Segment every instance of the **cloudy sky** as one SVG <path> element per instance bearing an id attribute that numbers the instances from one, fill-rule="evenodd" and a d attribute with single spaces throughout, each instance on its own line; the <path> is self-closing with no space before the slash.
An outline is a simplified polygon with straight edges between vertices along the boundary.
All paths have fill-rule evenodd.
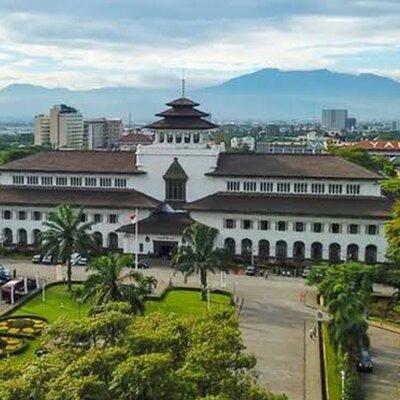
<path id="1" fill-rule="evenodd" d="M 146 87 L 165 87 L 176 85 L 184 67 L 189 83 L 193 86 L 213 84 L 242 73 L 254 71 L 266 67 L 275 67 L 285 69 L 308 69 L 325 68 L 347 72 L 374 72 L 400 80 L 400 0 L 129 0 L 0 0 L 0 87 L 17 82 L 31 83 L 54 87 L 59 86 L 82 89 L 104 86 L 127 85 Z"/>

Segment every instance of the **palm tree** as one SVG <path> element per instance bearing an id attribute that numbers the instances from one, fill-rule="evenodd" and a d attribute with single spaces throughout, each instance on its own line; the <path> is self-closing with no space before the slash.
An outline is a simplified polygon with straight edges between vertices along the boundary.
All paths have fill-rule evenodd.
<path id="1" fill-rule="evenodd" d="M 186 244 L 180 246 L 174 257 L 172 262 L 176 269 L 185 275 L 185 278 L 195 273 L 200 275 L 200 280 L 202 292 L 201 293 L 202 300 L 206 301 L 207 279 L 207 271 L 214 273 L 216 268 L 223 270 L 227 268 L 225 263 L 227 254 L 224 249 L 215 248 L 215 241 L 218 234 L 218 230 L 211 228 L 199 223 L 194 223 L 184 231 L 182 238 L 182 242 Z"/>
<path id="2" fill-rule="evenodd" d="M 95 307 L 100 307 L 110 302 L 125 301 L 130 305 L 133 312 L 143 314 L 145 297 L 152 292 L 153 288 L 156 284 L 155 277 L 146 277 L 138 272 L 131 272 L 124 277 L 132 282 L 126 283 L 121 282 L 121 275 L 123 270 L 130 262 L 130 257 L 118 254 L 111 254 L 111 255 L 99 257 L 89 264 L 86 271 L 91 272 L 84 285 L 85 289 L 85 300 L 91 296 Z"/>
<path id="3" fill-rule="evenodd" d="M 43 224 L 47 229 L 40 234 L 39 238 L 41 245 L 41 251 L 48 255 L 52 256 L 63 263 L 67 265 L 67 281 L 69 291 L 72 286 L 71 279 L 72 275 L 71 258 L 71 254 L 75 252 L 86 255 L 90 249 L 94 248 L 94 240 L 92 236 L 89 232 L 93 223 L 92 222 L 86 223 L 82 222 L 84 218 L 84 213 L 83 208 L 75 208 L 69 205 L 60 205 L 54 212 L 50 213 L 48 221 Z"/>

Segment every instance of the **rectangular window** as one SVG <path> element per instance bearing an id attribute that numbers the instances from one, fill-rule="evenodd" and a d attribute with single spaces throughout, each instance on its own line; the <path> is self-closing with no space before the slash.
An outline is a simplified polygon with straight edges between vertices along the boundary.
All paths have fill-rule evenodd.
<path id="1" fill-rule="evenodd" d="M 342 194 L 342 185 L 340 184 L 329 184 L 328 189 L 329 194 Z"/>
<path id="2" fill-rule="evenodd" d="M 258 226 L 259 230 L 268 230 L 269 228 L 269 221 L 265 220 L 261 220 L 263 221 L 259 221 Z"/>
<path id="3" fill-rule="evenodd" d="M 28 176 L 27 179 L 27 184 L 30 185 L 38 185 L 39 183 L 39 177 L 37 176 Z"/>
<path id="4" fill-rule="evenodd" d="M 187 200 L 186 199 L 186 181 L 184 180 L 173 179 L 173 180 L 169 179 L 167 180 L 166 181 L 166 200 L 183 201 Z"/>
<path id="5" fill-rule="evenodd" d="M 227 190 L 230 191 L 240 191 L 240 181 L 228 181 L 227 184 Z"/>
<path id="6" fill-rule="evenodd" d="M 314 194 L 324 194 L 325 192 L 325 184 L 319 183 L 313 183 L 311 186 L 311 192 Z"/>
<path id="7" fill-rule="evenodd" d="M 341 232 L 341 225 L 337 223 L 332 223 L 330 226 L 330 233 L 336 234 L 340 234 Z"/>
<path id="8" fill-rule="evenodd" d="M 41 179 L 41 184 L 44 186 L 52 186 L 53 184 L 53 177 L 49 176 L 42 176 Z"/>
<path id="9" fill-rule="evenodd" d="M 359 225 L 355 224 L 352 224 L 348 225 L 348 233 L 351 234 L 358 234 L 359 232 Z"/>
<path id="10" fill-rule="evenodd" d="M 305 223 L 303 222 L 295 222 L 294 225 L 294 231 L 299 232 L 301 232 L 305 231 Z"/>
<path id="11" fill-rule="evenodd" d="M 41 219 L 41 212 L 37 211 L 34 211 L 32 214 L 32 219 L 36 221 L 40 221 Z"/>
<path id="12" fill-rule="evenodd" d="M 263 192 L 273 192 L 274 188 L 273 187 L 273 182 L 261 182 L 260 185 L 260 191 Z"/>
<path id="13" fill-rule="evenodd" d="M 68 184 L 68 178 L 66 177 L 56 177 L 56 185 L 59 186 L 67 186 Z"/>
<path id="14" fill-rule="evenodd" d="M 23 185 L 25 182 L 25 177 L 22 175 L 13 175 L 12 180 L 13 180 L 13 184 L 16 185 Z"/>
<path id="15" fill-rule="evenodd" d="M 108 217 L 108 222 L 112 224 L 116 224 L 118 222 L 118 218 L 117 214 L 109 214 Z"/>
<path id="16" fill-rule="evenodd" d="M 377 235 L 379 233 L 379 229 L 378 225 L 371 224 L 366 226 L 366 234 L 371 235 Z"/>
<path id="17" fill-rule="evenodd" d="M 277 192 L 282 193 L 289 193 L 290 191 L 290 183 L 284 182 L 278 182 L 277 187 Z"/>
<path id="18" fill-rule="evenodd" d="M 26 212 L 24 211 L 18 211 L 18 220 L 26 220 Z"/>
<path id="19" fill-rule="evenodd" d="M 100 187 L 111 187 L 112 185 L 112 179 L 110 178 L 100 178 Z"/>
<path id="20" fill-rule="evenodd" d="M 12 212 L 9 210 L 4 210 L 2 214 L 3 218 L 3 219 L 7 220 L 11 220 L 12 218 Z"/>
<path id="21" fill-rule="evenodd" d="M 102 215 L 97 213 L 93 215 L 93 221 L 96 225 L 97 224 L 102 222 Z"/>
<path id="22" fill-rule="evenodd" d="M 257 183 L 252 181 L 245 181 L 244 184 L 244 191 L 251 192 L 255 192 L 257 189 Z"/>
<path id="23" fill-rule="evenodd" d="M 139 246 L 139 253 L 143 253 L 144 247 L 143 243 L 140 243 Z"/>
<path id="24" fill-rule="evenodd" d="M 286 231 L 287 229 L 287 222 L 285 221 L 277 221 L 276 224 L 276 230 L 281 231 Z"/>
<path id="25" fill-rule="evenodd" d="M 307 193 L 308 189 L 308 187 L 307 183 L 294 183 L 294 192 L 297 193 Z"/>
<path id="26" fill-rule="evenodd" d="M 346 185 L 346 194 L 353 195 L 359 195 L 360 193 L 360 185 L 358 184 L 350 184 Z"/>
<path id="27" fill-rule="evenodd" d="M 97 179 L 92 177 L 86 177 L 85 180 L 85 186 L 90 187 L 96 187 L 97 185 Z"/>
<path id="28" fill-rule="evenodd" d="M 124 178 L 115 178 L 114 182 L 114 186 L 117 188 L 126 188 L 127 184 L 127 180 Z"/>
<path id="29" fill-rule="evenodd" d="M 87 216 L 84 212 L 81 217 L 81 222 L 86 222 L 87 220 Z"/>
<path id="30" fill-rule="evenodd" d="M 232 229 L 236 228 L 236 220 L 232 219 L 225 219 L 224 222 L 224 228 L 228 229 Z"/>
<path id="31" fill-rule="evenodd" d="M 82 178 L 80 177 L 71 177 L 70 180 L 71 186 L 78 187 L 82 186 Z"/>
<path id="32" fill-rule="evenodd" d="M 322 233 L 323 231 L 323 224 L 321 223 L 313 223 L 312 225 L 312 229 L 314 233 Z"/>
<path id="33" fill-rule="evenodd" d="M 242 229 L 248 230 L 253 229 L 253 221 L 251 220 L 249 220 L 245 219 L 247 220 L 242 220 L 242 221 L 241 225 Z"/>

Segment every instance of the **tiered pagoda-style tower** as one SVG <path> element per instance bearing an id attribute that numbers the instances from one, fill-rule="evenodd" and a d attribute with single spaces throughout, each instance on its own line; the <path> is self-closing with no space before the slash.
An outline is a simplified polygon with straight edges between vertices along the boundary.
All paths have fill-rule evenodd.
<path id="1" fill-rule="evenodd" d="M 224 144 L 216 145 L 208 142 L 209 134 L 219 127 L 205 118 L 210 115 L 195 108 L 200 105 L 184 96 L 184 89 L 181 97 L 166 104 L 171 108 L 157 114 L 160 119 L 146 127 L 154 132 L 155 138 L 153 144 L 146 146 L 138 146 L 136 153 L 136 166 L 145 173 L 140 179 L 136 179 L 137 189 L 145 192 L 158 199 L 167 201 L 171 204 L 180 204 L 200 198 L 206 194 L 209 187 L 207 173 L 216 169 L 219 153 L 225 149 Z"/>
<path id="2" fill-rule="evenodd" d="M 199 104 L 185 97 L 182 97 L 165 104 L 171 108 L 155 115 L 163 118 L 146 127 L 155 131 L 155 143 L 164 144 L 182 145 L 186 147 L 195 144 L 202 144 L 206 141 L 211 130 L 218 126 L 205 119 L 210 115 L 195 108 L 200 105 Z"/>

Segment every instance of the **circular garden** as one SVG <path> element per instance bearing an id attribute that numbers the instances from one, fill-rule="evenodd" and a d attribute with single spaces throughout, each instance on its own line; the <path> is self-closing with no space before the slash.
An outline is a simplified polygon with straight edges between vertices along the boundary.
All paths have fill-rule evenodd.
<path id="1" fill-rule="evenodd" d="M 29 345 L 27 339 L 33 339 L 40 335 L 47 324 L 46 320 L 42 318 L 30 316 L 14 316 L 0 319 L 0 358 L 21 352 Z"/>

